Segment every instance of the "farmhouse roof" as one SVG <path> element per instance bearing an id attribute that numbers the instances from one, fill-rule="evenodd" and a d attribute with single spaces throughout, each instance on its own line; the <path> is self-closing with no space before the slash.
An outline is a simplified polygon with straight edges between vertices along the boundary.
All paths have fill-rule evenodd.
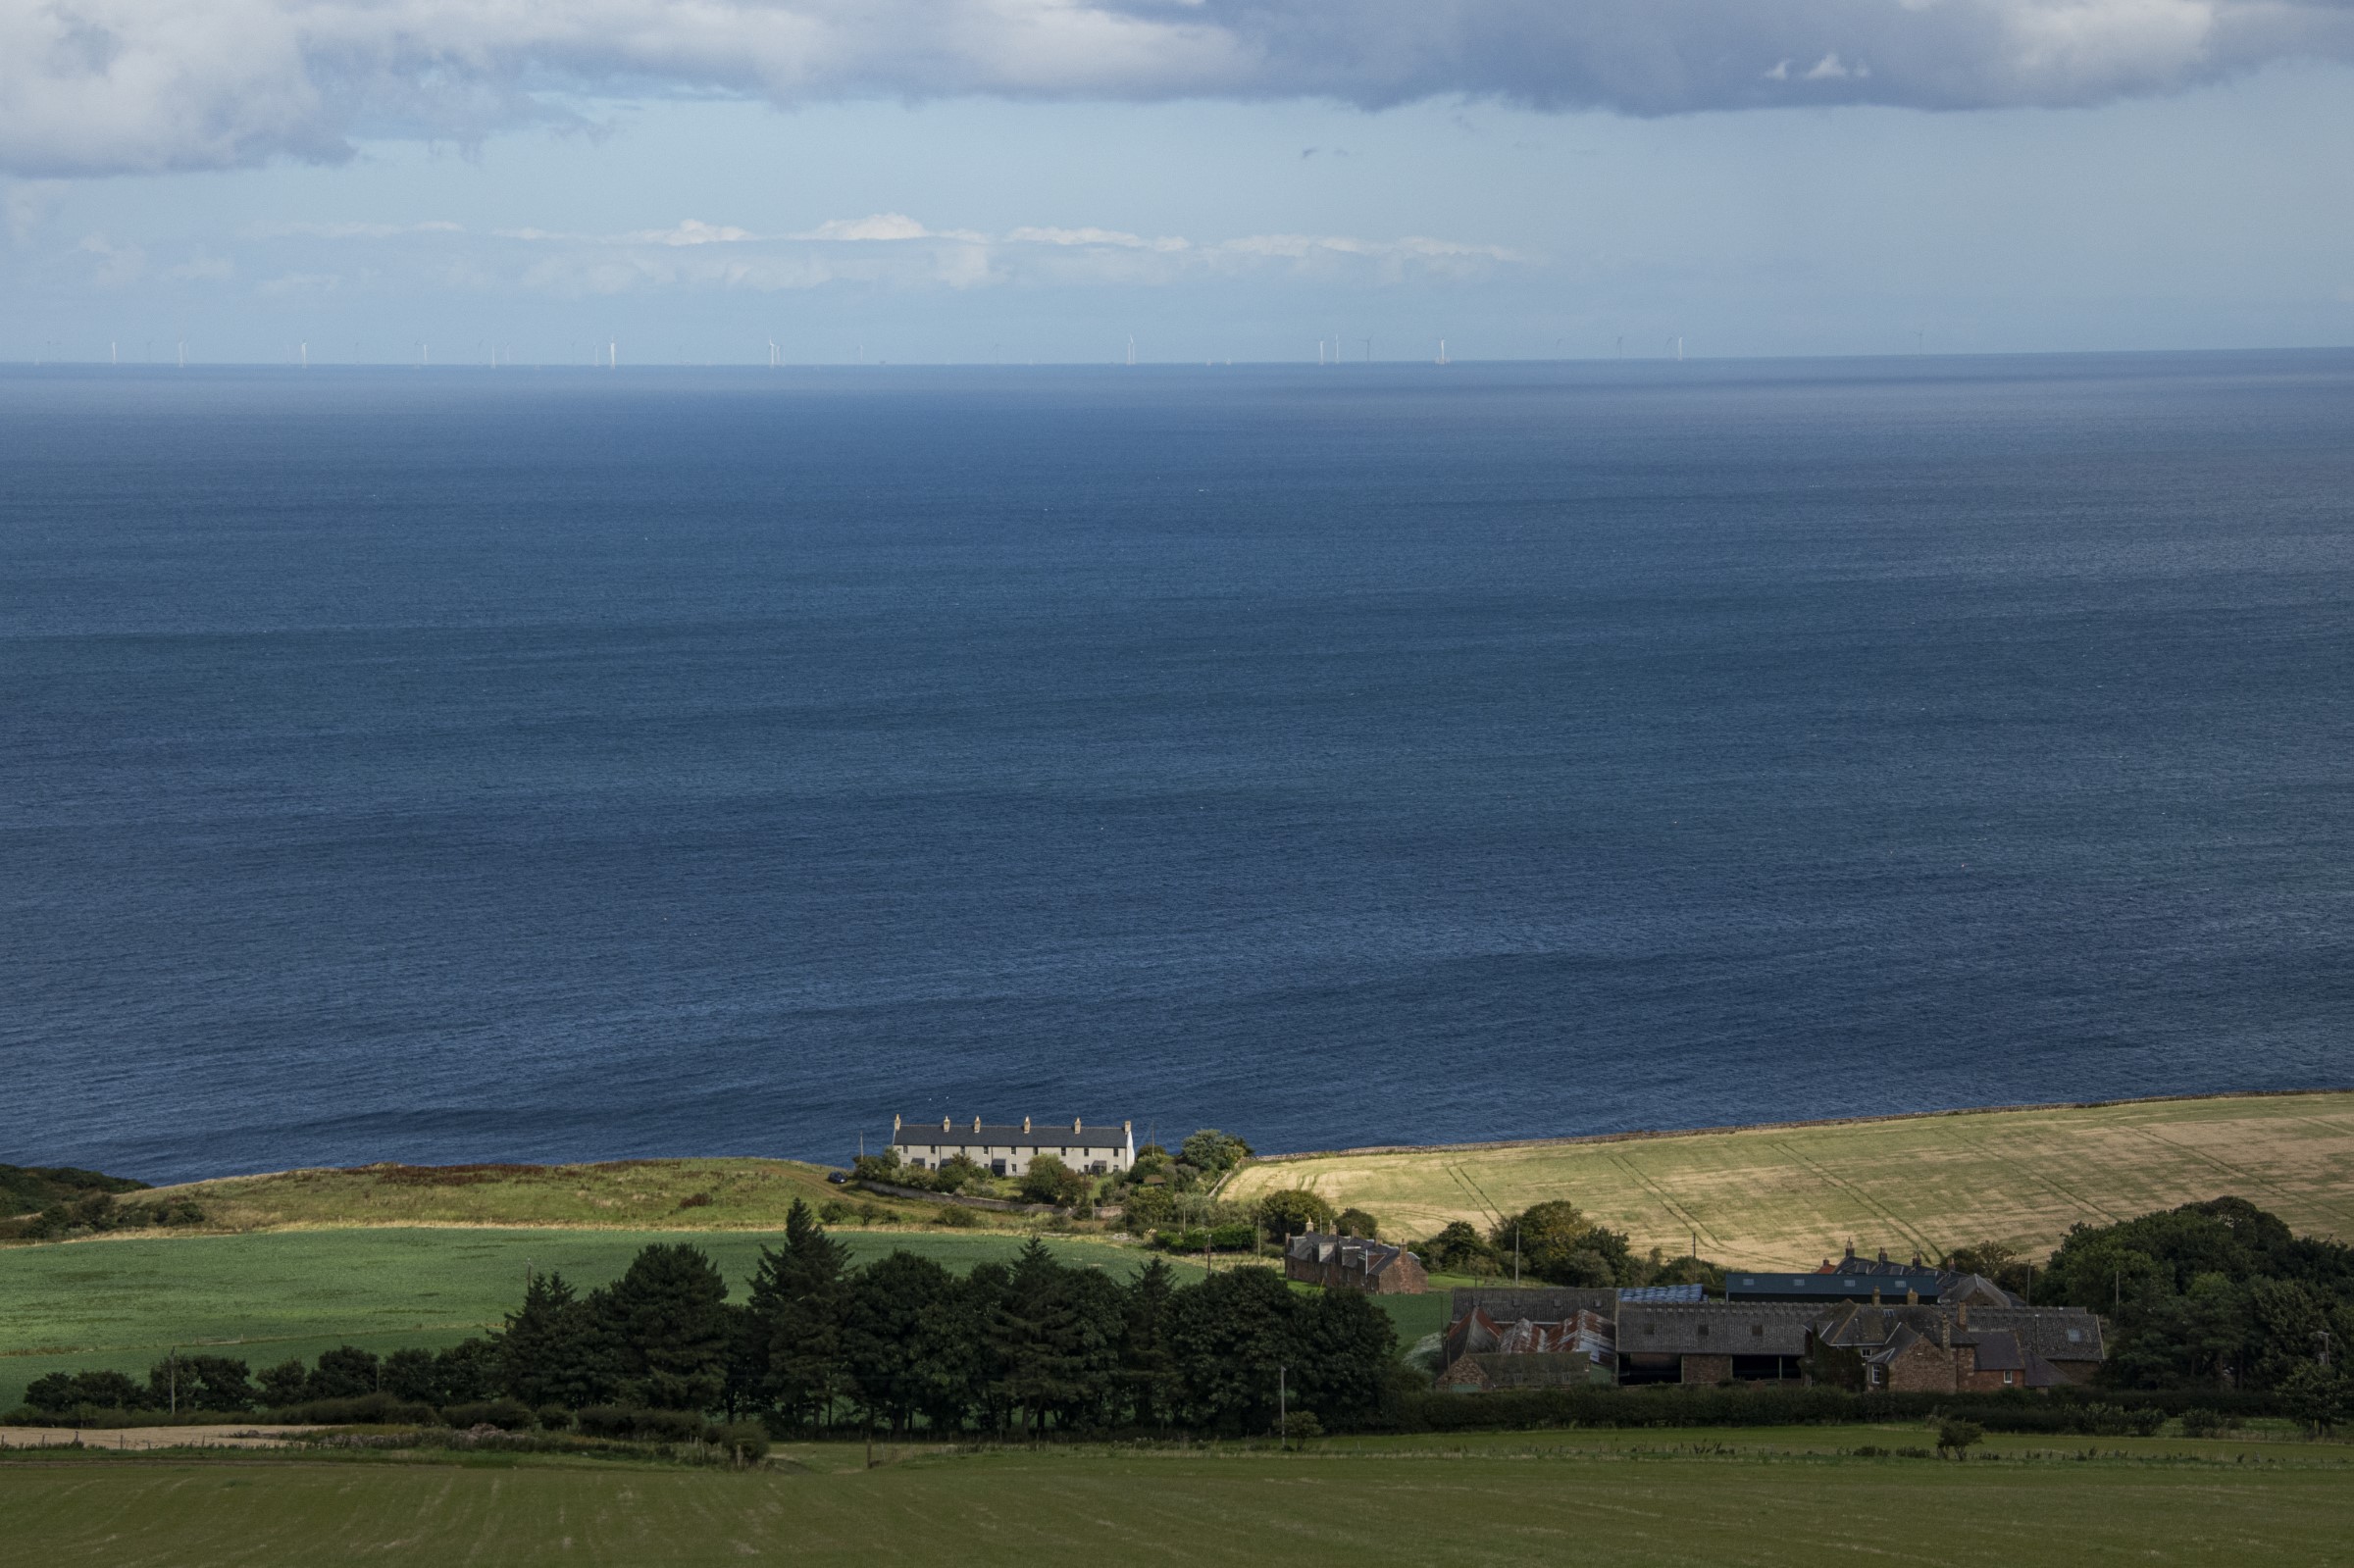
<path id="1" fill-rule="evenodd" d="M 2050 1361 L 2099 1361 L 2104 1353 L 2100 1321 L 2094 1314 L 2073 1308 L 1971 1308 L 1966 1316 L 1961 1311 L 1930 1305 L 1880 1305 L 1849 1302 L 1820 1319 L 1817 1333 L 1825 1344 L 1868 1350 L 1888 1344 L 1902 1331 L 1935 1338 L 1941 1322 L 1950 1325 L 1955 1342 L 1983 1344 L 1996 1336 L 2004 1337 L 2021 1359 L 2010 1365 L 2024 1370 L 2026 1356 Z M 1992 1370 L 2012 1369 L 1994 1364 Z M 2013 1353 L 1997 1348 L 1996 1355 Z"/>
<path id="2" fill-rule="evenodd" d="M 1557 1288 L 1531 1289 L 1505 1286 L 1499 1287 L 1455 1288 L 1451 1292 L 1450 1321 L 1458 1320 L 1473 1310 L 1483 1310 L 1503 1323 L 1524 1318 L 1540 1321 L 1562 1321 L 1586 1310 L 1610 1317 L 1617 1310 L 1618 1292 L 1609 1289 Z"/>
<path id="3" fill-rule="evenodd" d="M 1316 1233 L 1305 1233 L 1290 1239 L 1288 1245 L 1289 1257 L 1321 1264 L 1337 1262 L 1346 1268 L 1361 1267 L 1368 1280 L 1376 1278 L 1405 1255 L 1405 1248 L 1375 1240 Z"/>
<path id="4" fill-rule="evenodd" d="M 1653 1354 L 1803 1355 L 1806 1351 L 1809 1332 L 1820 1309 L 1805 1302 L 1712 1302 L 1700 1304 L 1624 1304 L 1619 1310 L 1616 1340 L 1620 1353 Z"/>
<path id="5" fill-rule="evenodd" d="M 973 1146 L 1018 1148 L 1054 1148 L 1073 1147 L 1125 1148 L 1132 1124 L 1086 1124 L 1078 1118 L 1068 1122 L 1037 1121 L 1027 1118 L 1020 1124 L 986 1124 L 975 1118 L 959 1121 L 945 1119 L 940 1122 L 905 1121 L 895 1117 L 895 1144 L 898 1146 Z"/>

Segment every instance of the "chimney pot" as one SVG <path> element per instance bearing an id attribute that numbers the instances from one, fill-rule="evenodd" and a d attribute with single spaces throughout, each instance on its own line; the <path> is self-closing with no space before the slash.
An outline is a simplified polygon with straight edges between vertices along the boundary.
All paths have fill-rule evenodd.
<path id="1" fill-rule="evenodd" d="M 979 1134 L 981 1127 L 981 1119 L 976 1115 L 973 1121 L 973 1131 L 976 1136 Z"/>
<path id="2" fill-rule="evenodd" d="M 1026 1116 L 1023 1123 L 1023 1131 L 1025 1135 L 1031 1134 L 1032 1130 L 1031 1118 Z"/>
<path id="3" fill-rule="evenodd" d="M 1074 1136 L 1079 1134 L 1083 1131 L 1082 1119 L 1074 1117 L 1073 1130 Z"/>

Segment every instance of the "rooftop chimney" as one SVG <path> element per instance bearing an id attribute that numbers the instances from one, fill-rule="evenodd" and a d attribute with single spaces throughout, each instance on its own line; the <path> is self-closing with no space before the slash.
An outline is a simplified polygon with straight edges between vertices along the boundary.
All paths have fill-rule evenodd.
<path id="1" fill-rule="evenodd" d="M 947 1115 L 944 1114 L 942 1125 L 942 1132 L 945 1134 L 950 1131 L 950 1119 Z"/>
<path id="2" fill-rule="evenodd" d="M 1031 1118 L 1025 1116 L 1023 1124 L 1023 1131 L 1025 1135 L 1031 1134 L 1032 1130 Z"/>
<path id="3" fill-rule="evenodd" d="M 895 1112 L 894 1123 L 895 1136 L 901 1130 L 901 1119 L 899 1115 Z"/>
<path id="4" fill-rule="evenodd" d="M 1081 1134 L 1083 1130 L 1081 1118 L 1074 1118 L 1073 1127 L 1072 1132 L 1076 1135 Z"/>
<path id="5" fill-rule="evenodd" d="M 973 1121 L 973 1134 L 978 1135 L 981 1129 L 981 1119 L 976 1115 Z"/>
<path id="6" fill-rule="evenodd" d="M 1875 1284 L 1871 1292 L 1871 1303 L 1877 1306 L 1882 1304 L 1881 1289 Z"/>
<path id="7" fill-rule="evenodd" d="M 1919 1299 L 1918 1290 L 1909 1287 L 1907 1292 L 1907 1305 L 1918 1305 Z"/>
<path id="8" fill-rule="evenodd" d="M 1960 1327 L 1966 1331 L 1969 1327 L 1969 1302 L 1962 1302 L 1958 1309 Z"/>

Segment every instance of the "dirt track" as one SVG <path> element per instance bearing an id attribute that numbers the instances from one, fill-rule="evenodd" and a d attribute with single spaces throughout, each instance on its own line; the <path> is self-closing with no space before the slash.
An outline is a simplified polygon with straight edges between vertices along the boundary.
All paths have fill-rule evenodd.
<path id="1" fill-rule="evenodd" d="M 251 1448 L 282 1445 L 288 1438 L 319 1429 L 306 1426 L 257 1426 L 250 1424 L 95 1429 L 0 1426 L 0 1447 L 47 1447 L 79 1445 L 84 1447 L 133 1451 L 195 1446 L 219 1448 Z"/>

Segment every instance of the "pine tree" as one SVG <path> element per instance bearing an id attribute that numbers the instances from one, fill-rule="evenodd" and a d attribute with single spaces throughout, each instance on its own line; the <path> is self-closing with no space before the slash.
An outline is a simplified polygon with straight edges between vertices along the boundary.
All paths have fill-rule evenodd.
<path id="1" fill-rule="evenodd" d="M 700 1411 L 719 1406 L 724 1389 L 732 1335 L 725 1281 L 704 1252 L 689 1243 L 648 1245 L 640 1250 L 621 1279 L 590 1295 L 591 1312 L 625 1398 L 652 1408 Z"/>
<path id="2" fill-rule="evenodd" d="M 842 1332 L 845 1295 L 846 1249 L 827 1236 L 806 1204 L 796 1198 L 788 1213 L 784 1249 L 762 1248 L 738 1337 L 731 1370 L 732 1386 L 748 1404 L 774 1409 L 795 1425 L 826 1419 L 842 1387 Z"/>
<path id="3" fill-rule="evenodd" d="M 507 1315 L 505 1332 L 498 1338 L 499 1381 L 507 1393 L 533 1406 L 553 1404 L 575 1409 L 599 1400 L 608 1393 L 601 1353 L 586 1307 L 560 1273 L 552 1272 L 532 1277 L 521 1311 Z"/>

